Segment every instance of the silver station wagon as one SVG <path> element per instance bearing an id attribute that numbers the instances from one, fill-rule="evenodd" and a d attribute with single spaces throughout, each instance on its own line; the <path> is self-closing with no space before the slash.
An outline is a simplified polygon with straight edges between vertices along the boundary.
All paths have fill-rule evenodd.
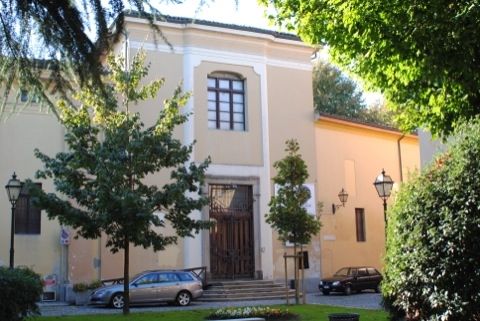
<path id="1" fill-rule="evenodd" d="M 192 300 L 200 297 L 203 293 L 202 281 L 193 273 L 184 271 L 163 271 L 145 271 L 133 277 L 129 284 L 130 304 L 151 304 L 161 302 L 175 303 L 181 306 L 188 306 Z M 90 297 L 90 304 L 101 305 L 107 305 L 120 310 L 124 305 L 123 284 L 115 284 L 99 288 L 93 291 Z"/>

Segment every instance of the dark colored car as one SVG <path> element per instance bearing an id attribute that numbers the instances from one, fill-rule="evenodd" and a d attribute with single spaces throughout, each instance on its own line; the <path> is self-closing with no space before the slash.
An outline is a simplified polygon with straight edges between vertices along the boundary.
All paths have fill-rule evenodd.
<path id="1" fill-rule="evenodd" d="M 157 271 L 146 271 L 139 274 L 132 278 L 129 284 L 130 304 L 149 304 L 161 302 L 175 303 L 181 306 L 189 305 L 192 299 L 200 297 L 203 293 L 202 281 L 196 277 L 194 273 L 183 271 L 168 271 L 161 270 Z M 124 307 L 123 284 L 113 284 L 115 285 L 104 286 L 93 291 L 90 298 L 90 303 L 98 305 L 107 305 L 119 309 Z"/>
<path id="2" fill-rule="evenodd" d="M 353 291 L 360 292 L 363 290 L 371 289 L 380 292 L 380 284 L 382 280 L 382 276 L 374 267 L 344 267 L 337 271 L 333 276 L 333 277 L 322 279 L 319 284 L 319 289 L 324 295 L 328 295 L 332 292 L 342 292 L 349 296 Z"/>

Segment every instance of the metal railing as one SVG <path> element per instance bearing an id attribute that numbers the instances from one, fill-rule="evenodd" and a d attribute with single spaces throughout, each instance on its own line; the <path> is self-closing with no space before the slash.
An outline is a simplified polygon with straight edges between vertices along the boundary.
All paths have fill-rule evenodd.
<path id="1" fill-rule="evenodd" d="M 207 267 L 205 266 L 200 266 L 202 267 L 197 267 L 185 269 L 182 269 L 182 271 L 186 271 L 191 272 L 197 276 L 202 282 L 202 284 L 204 289 L 208 286 L 207 273 L 206 274 Z"/>

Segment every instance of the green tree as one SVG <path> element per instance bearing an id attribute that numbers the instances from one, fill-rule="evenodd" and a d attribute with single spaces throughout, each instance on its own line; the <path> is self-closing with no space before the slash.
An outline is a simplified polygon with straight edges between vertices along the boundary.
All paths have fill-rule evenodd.
<path id="1" fill-rule="evenodd" d="M 388 109 L 386 101 L 382 100 L 371 104 L 364 110 L 360 113 L 358 117 L 359 119 L 367 122 L 376 124 L 383 125 L 394 128 L 398 128 L 398 124 L 395 120 L 395 112 Z"/>
<path id="2" fill-rule="evenodd" d="M 355 119 L 366 107 L 361 92 L 355 82 L 344 74 L 337 68 L 331 64 L 323 61 L 319 59 L 315 64 L 313 71 L 313 87 L 314 107 L 316 112 L 321 113 L 326 113 L 334 115 L 339 115 Z"/>
<path id="3" fill-rule="evenodd" d="M 294 256 L 297 256 L 297 249 L 298 245 L 310 243 L 312 236 L 319 232 L 321 225 L 318 219 L 307 212 L 305 205 L 310 197 L 310 190 L 304 186 L 309 174 L 306 165 L 299 152 L 299 145 L 296 140 L 292 139 L 286 141 L 286 150 L 287 156 L 283 159 L 275 162 L 273 166 L 277 171 L 277 175 L 272 179 L 276 185 L 276 195 L 272 196 L 269 205 L 269 213 L 266 214 L 266 220 L 278 234 L 279 240 L 286 242 L 288 241 L 294 244 Z M 295 268 L 295 283 L 297 283 L 297 268 Z M 298 304 L 298 291 L 297 292 L 296 298 Z M 298 290 L 298 284 L 295 288 Z"/>
<path id="4" fill-rule="evenodd" d="M 480 318 L 480 277 L 480 208 L 479 204 L 480 186 L 480 127 L 480 121 L 478 117 L 467 123 L 460 126 L 454 137 L 450 139 L 447 151 L 441 155 L 427 168 L 402 186 L 389 213 L 387 248 L 385 263 L 385 274 L 382 290 L 388 304 L 393 307 L 393 311 L 404 311 L 408 320 L 419 320 L 474 321 Z"/>
<path id="5" fill-rule="evenodd" d="M 381 91 L 391 103 L 392 108 L 399 112 L 398 120 L 403 129 L 412 130 L 422 126 L 437 135 L 447 135 L 461 122 L 478 114 L 480 110 L 480 72 L 478 65 L 480 58 L 480 29 L 478 25 L 480 21 L 480 6 L 477 0 L 430 0 L 418 1 L 348 0 L 340 2 L 336 0 L 259 0 L 265 5 L 271 5 L 277 12 L 271 17 L 279 24 L 296 30 L 305 41 L 317 45 L 328 45 L 334 63 L 357 75 L 366 83 L 368 90 Z"/>
<path id="6" fill-rule="evenodd" d="M 327 62 L 318 59 L 313 70 L 313 87 L 314 107 L 316 112 L 342 116 L 355 120 L 359 120 L 392 127 L 397 127 L 394 118 L 394 112 L 387 109 L 384 101 L 379 102 L 368 106 L 364 101 L 362 92 L 356 83 L 335 66 Z"/>
<path id="7" fill-rule="evenodd" d="M 76 94 L 77 106 L 61 100 L 58 105 L 62 121 L 66 129 L 65 140 L 69 151 L 58 153 L 53 159 L 37 150 L 35 154 L 44 164 L 45 169 L 37 171 L 37 178 L 52 179 L 58 192 L 65 197 L 35 189 L 31 192 L 36 196 L 39 208 L 46 210 L 50 219 L 57 218 L 61 224 L 72 226 L 80 236 L 89 239 L 99 238 L 103 232 L 107 237 L 106 245 L 113 253 L 124 250 L 124 315 L 129 313 L 129 254 L 130 244 L 159 251 L 171 244 L 175 244 L 179 237 L 188 237 L 211 225 L 207 222 L 193 219 L 188 215 L 194 210 L 200 210 L 208 201 L 199 195 L 199 187 L 202 183 L 209 160 L 196 164 L 189 161 L 193 145 L 185 146 L 173 136 L 174 128 L 186 121 L 188 116 L 181 113 L 180 109 L 189 97 L 178 88 L 173 97 L 165 102 L 153 126 L 145 128 L 138 113 L 129 112 L 129 104 L 135 104 L 150 97 L 155 97 L 164 80 L 155 81 L 143 87 L 140 82 L 149 70 L 143 65 L 144 52 L 134 57 L 130 70 L 125 70 L 123 59 L 110 56 L 108 60 L 109 72 L 104 87 L 109 95 L 103 95 L 93 83 Z M 143 178 L 161 171 L 171 174 L 170 179 L 162 185 L 146 185 Z M 176 232 L 168 236 L 163 228 L 168 221 Z M 164 214 L 164 219 L 158 216 L 159 211 Z"/>

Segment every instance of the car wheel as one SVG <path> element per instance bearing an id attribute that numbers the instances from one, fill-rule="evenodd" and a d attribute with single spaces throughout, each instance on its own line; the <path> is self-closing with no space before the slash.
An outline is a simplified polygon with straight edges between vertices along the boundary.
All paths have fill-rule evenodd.
<path id="1" fill-rule="evenodd" d="M 330 293 L 330 291 L 326 290 L 324 290 L 322 291 L 323 295 L 329 295 Z"/>
<path id="2" fill-rule="evenodd" d="M 124 297 L 122 293 L 115 293 L 112 297 L 110 301 L 110 306 L 116 309 L 122 309 L 124 306 Z"/>
<path id="3" fill-rule="evenodd" d="M 191 300 L 191 295 L 189 292 L 185 291 L 181 291 L 177 296 L 176 299 L 176 303 L 180 306 L 187 306 L 190 304 Z"/>
<path id="4" fill-rule="evenodd" d="M 352 291 L 351 286 L 349 285 L 347 285 L 345 289 L 345 295 L 351 295 Z"/>

